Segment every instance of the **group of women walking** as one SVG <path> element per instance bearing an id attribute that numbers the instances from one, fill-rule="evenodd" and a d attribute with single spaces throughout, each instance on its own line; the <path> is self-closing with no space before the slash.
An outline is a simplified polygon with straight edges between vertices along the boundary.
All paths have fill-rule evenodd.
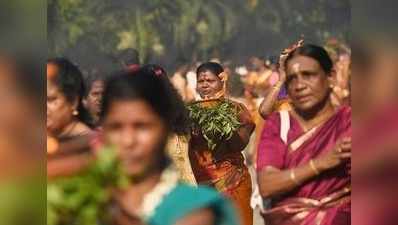
<path id="1" fill-rule="evenodd" d="M 112 149 L 127 181 L 123 186 L 102 184 L 108 196 L 103 212 L 107 215 L 107 220 L 98 219 L 98 224 L 196 225 L 253 225 L 253 210 L 250 205 L 250 198 L 257 182 L 262 200 L 261 212 L 266 225 L 290 225 L 300 224 L 341 225 L 350 224 L 350 168 L 351 146 L 351 110 L 349 106 L 343 105 L 336 107 L 330 102 L 333 88 L 333 63 L 328 54 L 321 46 L 300 44 L 288 49 L 281 57 L 279 68 L 280 79 L 269 93 L 260 111 L 266 120 L 258 146 L 256 167 L 258 181 L 253 183 L 243 153 L 255 128 L 255 124 L 245 105 L 229 99 L 225 90 L 228 76 L 220 64 L 213 62 L 202 63 L 197 69 L 197 90 L 201 99 L 186 105 L 170 81 L 164 69 L 157 65 L 143 65 L 132 70 L 121 71 L 100 83 L 102 92 L 100 98 L 95 100 L 94 109 L 85 107 L 90 100 L 90 90 L 86 90 L 81 72 L 73 63 L 63 58 L 48 59 L 47 64 L 47 157 L 48 179 L 50 183 L 80 175 L 98 162 L 98 156 L 105 149 Z M 268 110 L 278 102 L 274 97 L 283 87 L 287 90 L 290 110 L 274 111 Z M 63 224 L 63 211 L 58 208 L 59 218 L 55 224 Z"/>

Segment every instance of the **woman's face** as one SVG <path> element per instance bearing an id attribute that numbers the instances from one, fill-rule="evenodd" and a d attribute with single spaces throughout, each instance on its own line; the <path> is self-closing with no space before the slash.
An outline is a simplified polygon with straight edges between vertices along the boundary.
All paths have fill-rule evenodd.
<path id="1" fill-rule="evenodd" d="M 75 111 L 77 107 L 77 103 L 70 103 L 66 98 L 66 97 L 60 90 L 51 78 L 55 76 L 51 74 L 47 74 L 48 79 L 47 80 L 47 131 L 50 135 L 57 136 L 64 131 L 64 129 L 74 121 L 73 111 Z M 47 69 L 47 73 L 56 72 L 56 70 L 51 69 Z M 47 67 L 52 67 L 55 65 L 47 64 Z"/>
<path id="2" fill-rule="evenodd" d="M 93 83 L 91 88 L 89 92 L 87 97 L 84 102 L 85 102 L 85 106 L 88 110 L 93 116 L 98 117 L 99 114 L 101 109 L 102 96 L 104 89 L 104 83 L 102 80 L 98 80 Z"/>
<path id="3" fill-rule="evenodd" d="M 312 110 L 323 102 L 329 97 L 330 89 L 329 85 L 330 85 L 331 80 L 317 61 L 310 57 L 297 55 L 288 61 L 286 70 L 287 74 L 286 82 L 288 93 L 292 101 L 294 107 L 299 110 L 304 112 Z"/>
<path id="4" fill-rule="evenodd" d="M 128 174 L 133 177 L 139 177 L 144 175 L 148 172 L 159 167 L 164 154 L 164 148 L 167 138 L 167 129 L 163 121 L 157 113 L 153 111 L 152 107 L 142 100 L 122 100 L 112 102 L 108 111 L 103 121 L 103 129 L 105 137 L 107 143 L 116 147 L 123 166 Z"/>
<path id="5" fill-rule="evenodd" d="M 218 92 L 222 90 L 223 84 L 221 80 L 218 76 L 213 73 L 209 71 L 203 71 L 205 72 L 201 72 L 198 74 L 197 85 L 197 90 L 199 94 L 202 98 L 214 97 Z"/>

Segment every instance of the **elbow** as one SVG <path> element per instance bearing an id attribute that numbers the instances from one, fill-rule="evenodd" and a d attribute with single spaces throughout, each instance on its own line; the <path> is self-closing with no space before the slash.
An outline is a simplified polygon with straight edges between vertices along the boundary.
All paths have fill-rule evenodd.
<path id="1" fill-rule="evenodd" d="M 263 117 L 266 116 L 265 110 L 260 106 L 258 110 L 258 112 L 261 116 L 261 117 L 265 118 Z"/>
<path id="2" fill-rule="evenodd" d="M 265 187 L 261 187 L 261 185 L 259 188 L 259 192 L 262 198 L 272 198 L 274 195 L 272 189 Z"/>
<path id="3" fill-rule="evenodd" d="M 259 184 L 259 192 L 262 198 L 266 198 L 270 199 L 281 194 L 280 191 L 279 185 L 276 183 L 274 182 L 278 180 L 277 175 L 275 177 L 272 173 L 272 175 L 265 176 L 260 179 L 262 180 L 258 180 Z"/>
<path id="4" fill-rule="evenodd" d="M 270 112 L 266 110 L 261 107 L 260 107 L 258 111 L 261 117 L 265 120 L 268 118 L 271 113 L 272 112 Z"/>

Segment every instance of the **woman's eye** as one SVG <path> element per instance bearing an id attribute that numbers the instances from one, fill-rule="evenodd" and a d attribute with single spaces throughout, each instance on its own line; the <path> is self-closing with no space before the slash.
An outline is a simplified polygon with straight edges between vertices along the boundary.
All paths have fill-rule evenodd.
<path id="1" fill-rule="evenodd" d="M 150 128 L 150 124 L 144 123 L 139 123 L 135 125 L 135 128 L 142 130 L 145 130 Z"/>

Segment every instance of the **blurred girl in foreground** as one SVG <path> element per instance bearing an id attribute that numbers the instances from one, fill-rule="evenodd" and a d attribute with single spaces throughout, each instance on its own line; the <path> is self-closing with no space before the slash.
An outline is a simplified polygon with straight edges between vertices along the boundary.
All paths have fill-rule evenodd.
<path id="1" fill-rule="evenodd" d="M 101 121 L 106 146 L 113 146 L 116 150 L 122 166 L 129 179 L 129 185 L 114 192 L 114 200 L 111 208 L 112 216 L 117 224 L 125 225 L 130 224 L 165 225 L 228 225 L 237 224 L 231 207 L 227 201 L 216 192 L 206 187 L 195 188 L 179 182 L 179 175 L 171 166 L 165 150 L 168 137 L 172 132 L 174 120 L 174 112 L 182 110 L 183 104 L 174 104 L 179 100 L 158 77 L 162 74 L 156 74 L 154 70 L 142 69 L 136 72 L 126 72 L 112 78 L 106 83 L 101 114 Z"/>

